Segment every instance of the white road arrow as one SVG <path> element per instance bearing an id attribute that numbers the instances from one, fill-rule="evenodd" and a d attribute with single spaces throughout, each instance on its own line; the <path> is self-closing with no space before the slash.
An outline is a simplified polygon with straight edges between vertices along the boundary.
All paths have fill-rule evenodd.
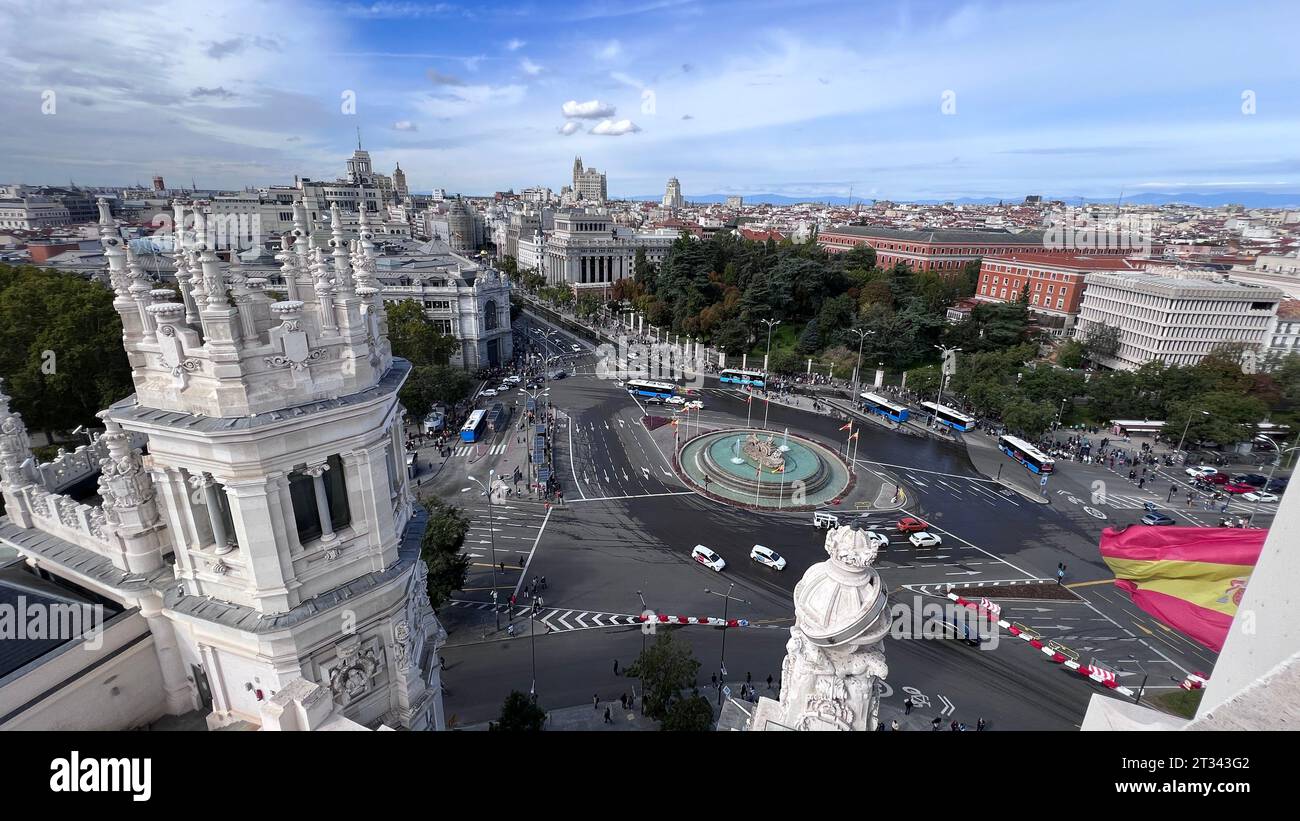
<path id="1" fill-rule="evenodd" d="M 951 573 L 946 573 L 945 576 L 964 575 L 976 575 L 981 573 L 981 571 L 966 570 L 968 571 L 962 571 Z"/>
<path id="2" fill-rule="evenodd" d="M 941 715 L 949 715 L 955 712 L 955 705 L 942 694 L 938 694 L 937 698 L 945 705 L 941 711 Z"/>
<path id="3" fill-rule="evenodd" d="M 629 477 L 626 470 L 624 469 L 623 468 L 622 473 L 625 482 L 629 481 Z"/>
<path id="4" fill-rule="evenodd" d="M 583 621 L 584 617 L 589 614 L 585 613 L 579 613 L 575 618 L 575 622 L 579 628 L 586 628 L 588 625 Z"/>
<path id="5" fill-rule="evenodd" d="M 602 471 L 603 475 L 607 484 L 610 480 L 610 479 L 607 471 Z"/>

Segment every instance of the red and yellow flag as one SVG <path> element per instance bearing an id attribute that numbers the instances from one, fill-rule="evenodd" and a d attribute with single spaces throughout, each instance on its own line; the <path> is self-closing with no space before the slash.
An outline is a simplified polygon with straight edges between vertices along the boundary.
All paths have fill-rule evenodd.
<path id="1" fill-rule="evenodd" d="M 839 428 L 840 431 L 851 430 L 852 428 L 852 422 L 851 420 L 845 425 Z"/>
<path id="2" fill-rule="evenodd" d="M 1132 526 L 1122 529 L 1105 528 L 1100 543 L 1101 556 L 1116 576 L 1116 586 L 1128 593 L 1134 604 L 1164 623 L 1217 652 L 1221 649 L 1269 531 L 1262 529 Z"/>

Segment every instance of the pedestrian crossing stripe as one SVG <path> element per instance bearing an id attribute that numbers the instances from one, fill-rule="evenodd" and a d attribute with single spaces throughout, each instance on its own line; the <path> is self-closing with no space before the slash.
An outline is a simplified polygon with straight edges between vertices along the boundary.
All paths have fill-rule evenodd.
<path id="1" fill-rule="evenodd" d="M 573 609 L 544 607 L 535 617 L 536 621 L 546 626 L 550 632 L 568 632 L 580 630 L 630 626 L 642 627 L 642 616 L 638 615 L 598 612 Z M 451 606 L 491 611 L 494 605 L 490 602 L 451 599 L 446 603 Z M 530 606 L 516 604 L 512 607 L 503 607 L 502 613 L 509 611 L 511 619 L 526 619 L 532 610 Z M 747 627 L 762 629 L 780 629 L 783 625 L 750 623 Z M 659 626 L 670 625 L 652 625 L 652 630 Z"/>

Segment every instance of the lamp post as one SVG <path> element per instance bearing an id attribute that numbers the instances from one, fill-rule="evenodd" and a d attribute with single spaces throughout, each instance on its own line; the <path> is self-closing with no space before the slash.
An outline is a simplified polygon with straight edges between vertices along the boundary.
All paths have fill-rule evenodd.
<path id="1" fill-rule="evenodd" d="M 1276 451 L 1276 458 L 1273 460 L 1263 492 L 1269 492 L 1269 488 L 1272 484 L 1274 475 L 1285 454 L 1300 449 L 1300 445 L 1283 448 L 1271 437 L 1264 434 L 1259 434 L 1255 437 L 1255 441 L 1262 441 L 1270 445 Z M 1247 521 L 1252 525 L 1254 516 L 1257 512 L 1261 497 L 1257 494 Z"/>
<path id="2" fill-rule="evenodd" d="M 859 400 L 859 393 L 861 381 L 860 373 L 862 356 L 862 349 L 865 337 L 874 335 L 875 331 L 856 328 L 851 328 L 850 331 L 859 336 L 859 344 L 857 360 L 857 365 L 855 369 L 852 401 L 856 407 Z"/>
<path id="3" fill-rule="evenodd" d="M 1176 453 L 1182 454 L 1183 447 L 1191 422 L 1194 418 L 1194 414 L 1190 414 L 1181 436 Z M 1199 412 L 1206 417 L 1210 415 L 1207 411 L 1201 410 Z M 1182 464 L 1186 465 L 1187 460 L 1185 454 L 1182 457 Z"/>
<path id="4" fill-rule="evenodd" d="M 535 595 L 531 604 L 529 615 L 530 621 L 530 638 L 531 672 L 530 695 L 531 700 L 535 703 L 537 699 L 536 684 L 535 643 L 535 618 L 539 608 Z"/>
<path id="5" fill-rule="evenodd" d="M 489 528 L 492 562 L 492 589 L 493 607 L 497 630 L 500 630 L 499 615 L 499 609 L 497 605 L 497 561 L 495 550 L 493 514 L 492 508 L 491 479 L 490 474 L 488 486 L 473 475 L 466 477 L 483 488 L 488 500 Z"/>
<path id="6" fill-rule="evenodd" d="M 646 649 L 646 639 L 647 631 L 642 628 L 642 654 L 638 661 L 638 670 L 640 674 L 639 678 L 642 686 L 642 713 L 644 716 L 645 685 L 644 684 L 644 671 L 642 663 Z M 643 607 L 642 614 L 649 618 L 650 610 L 642 594 L 641 590 L 636 591 Z"/>
<path id="7" fill-rule="evenodd" d="M 1149 675 L 1142 664 L 1134 655 L 1131 654 L 1125 659 L 1132 662 L 1139 667 L 1139 671 L 1143 673 L 1143 679 L 1135 698 L 1135 704 L 1139 704 L 1144 692 Z"/>
<path id="8" fill-rule="evenodd" d="M 760 321 L 767 325 L 768 330 L 767 339 L 767 344 L 764 363 L 764 370 L 770 377 L 770 352 L 771 334 L 774 327 L 780 324 L 780 320 L 761 319 Z M 766 430 L 770 403 L 765 397 L 764 429 Z M 765 394 L 768 379 L 764 378 L 764 388 Z"/>
<path id="9" fill-rule="evenodd" d="M 722 704 L 722 692 L 725 681 L 726 670 L 725 665 L 725 639 L 728 626 L 728 606 L 730 601 L 734 600 L 740 603 L 751 604 L 751 602 L 739 598 L 735 598 L 730 595 L 735 584 L 731 583 L 726 593 L 717 592 L 706 588 L 704 592 L 724 598 L 724 619 L 720 660 L 720 674 L 718 690 L 718 705 Z"/>
<path id="10" fill-rule="evenodd" d="M 960 352 L 962 348 L 946 348 L 935 344 L 934 348 L 942 352 L 941 376 L 941 380 L 935 405 L 942 406 L 942 392 L 948 377 L 947 368 L 948 357 L 952 353 Z M 937 419 L 937 416 L 931 420 L 931 428 Z"/>

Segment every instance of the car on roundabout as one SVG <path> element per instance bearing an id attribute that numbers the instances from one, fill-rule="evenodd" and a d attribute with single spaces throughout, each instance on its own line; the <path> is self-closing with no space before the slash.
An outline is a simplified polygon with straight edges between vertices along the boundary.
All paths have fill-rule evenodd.
<path id="1" fill-rule="evenodd" d="M 1243 483 L 1234 483 L 1230 482 L 1222 485 L 1221 489 L 1226 493 L 1239 495 L 1244 494 L 1251 493 L 1257 489 L 1251 485 Z"/>
<path id="2" fill-rule="evenodd" d="M 704 410 L 704 403 L 700 400 L 690 400 L 692 401 L 687 401 L 684 407 L 689 410 Z"/>
<path id="3" fill-rule="evenodd" d="M 875 530 L 866 530 L 865 533 L 870 544 L 878 549 L 884 549 L 888 547 L 889 543 L 888 537 L 885 533 Z"/>
<path id="4" fill-rule="evenodd" d="M 921 548 L 938 547 L 942 542 L 941 538 L 935 534 L 927 531 L 919 531 L 911 533 L 909 537 L 909 541 L 914 547 Z"/>
<path id="5" fill-rule="evenodd" d="M 1165 526 L 1174 525 L 1175 521 L 1169 515 L 1156 511 L 1152 511 L 1145 514 L 1141 517 L 1141 524 L 1151 526 Z"/>
<path id="6" fill-rule="evenodd" d="M 1185 474 L 1191 477 L 1200 477 L 1218 473 L 1218 467 L 1202 465 L 1198 466 L 1189 467 L 1185 469 Z"/>
<path id="7" fill-rule="evenodd" d="M 716 572 L 720 572 L 725 568 L 726 564 L 725 560 L 715 552 L 703 545 L 697 545 L 692 549 L 691 556 L 693 560 Z"/>
<path id="8" fill-rule="evenodd" d="M 897 522 L 896 526 L 898 531 L 904 533 L 912 533 L 927 530 L 929 526 L 925 521 L 915 517 L 904 517 Z"/>
<path id="9" fill-rule="evenodd" d="M 779 571 L 784 569 L 787 563 L 784 557 L 769 548 L 762 545 L 756 544 L 751 548 L 750 555 L 751 560 L 763 565 Z"/>
<path id="10" fill-rule="evenodd" d="M 664 400 L 666 404 L 680 406 L 686 405 L 686 400 L 680 396 L 673 395 L 668 397 Z"/>
<path id="11" fill-rule="evenodd" d="M 1243 494 L 1242 499 L 1253 502 L 1277 502 L 1280 498 L 1275 494 L 1270 492 L 1259 490 L 1254 491 Z"/>

